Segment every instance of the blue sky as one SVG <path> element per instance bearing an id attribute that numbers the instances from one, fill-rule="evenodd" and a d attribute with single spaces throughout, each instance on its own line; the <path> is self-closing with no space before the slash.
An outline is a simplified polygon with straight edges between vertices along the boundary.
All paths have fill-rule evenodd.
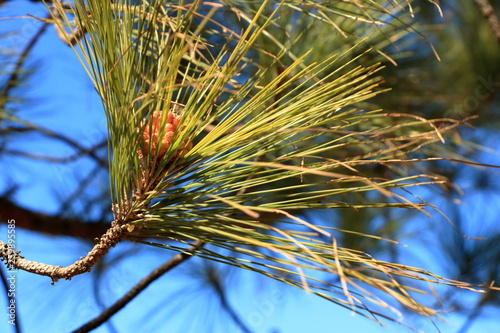
<path id="1" fill-rule="evenodd" d="M 83 69 L 71 49 L 58 40 L 51 27 L 34 49 L 32 64 L 36 64 L 37 70 L 29 82 L 30 101 L 23 107 L 20 116 L 64 134 L 89 146 L 99 142 L 107 135 L 100 101 Z M 230 282 L 236 285 L 230 289 L 229 300 L 244 321 L 256 332 L 346 332 L 404 332 L 403 328 L 395 324 L 385 328 L 311 295 L 244 272 L 236 273 Z M 186 265 L 164 276 L 111 320 L 119 333 L 143 327 L 150 332 L 185 332 L 190 327 L 193 331 L 204 332 L 204 326 L 196 321 L 205 311 L 217 312 L 217 307 L 210 295 L 196 289 L 196 282 L 189 278 L 189 267 Z M 18 272 L 19 310 L 24 332 L 68 332 L 99 313 L 92 297 L 92 286 L 87 275 L 79 276 L 70 281 L 62 281 L 52 286 L 48 278 L 40 277 L 23 272 Z M 73 176 L 83 176 L 88 172 L 89 164 L 82 162 L 55 167 L 49 164 L 27 162 L 19 157 L 9 161 L 0 160 L 2 171 L 10 177 L 0 177 L 0 191 L 13 183 L 21 185 L 14 198 L 23 206 L 48 213 L 54 213 L 58 207 L 55 193 L 64 196 L 74 184 Z M 117 266 L 105 274 L 105 302 L 109 305 L 149 272 L 172 255 L 165 250 L 141 249 L 136 245 L 123 243 L 110 253 L 110 259 L 130 251 L 131 259 L 112 264 Z M 67 237 L 40 235 L 26 230 L 17 230 L 18 247 L 26 258 L 51 264 L 68 265 L 88 251 L 89 244 Z M 10 30 L 14 24 L 20 28 L 20 35 L 12 37 L 10 46 L 21 48 L 40 24 L 28 19 L 0 20 L 0 31 Z M 65 156 L 71 151 L 66 147 L 32 139 L 19 142 L 19 149 L 28 148 L 50 153 L 54 156 Z M 408 258 L 417 258 L 420 264 L 439 269 L 440 263 L 430 251 L 409 245 Z M 481 317 L 468 332 L 494 332 L 500 330 L 500 323 L 494 315 Z M 42 18 L 45 14 L 42 6 L 16 0 L 16 13 L 29 13 Z M 408 316 L 406 323 L 426 332 L 439 332 L 429 320 Z M 441 333 L 456 332 L 465 318 L 453 315 L 447 318 L 453 325 L 437 323 Z M 483 221 L 490 219 L 499 210 L 490 206 L 486 216 L 473 207 L 467 212 L 472 220 Z M 205 332 L 239 332 L 233 325 L 219 325 Z M 14 332 L 5 320 L 0 320 L 0 332 Z M 188 296 L 185 300 L 173 299 L 179 289 Z M 5 240 L 6 224 L 0 224 L 0 239 Z M 489 163 L 499 162 L 498 156 L 488 154 Z M 94 332 L 112 332 L 109 327 L 103 326 Z M 153 306 L 157 306 L 154 311 L 158 315 L 151 317 L 147 312 Z M 12 13 L 1 11 L 1 17 L 12 16 Z M 219 314 L 221 323 L 231 319 Z M 427 218 L 421 217 L 426 224 Z M 36 167 L 36 173 L 31 172 Z"/>

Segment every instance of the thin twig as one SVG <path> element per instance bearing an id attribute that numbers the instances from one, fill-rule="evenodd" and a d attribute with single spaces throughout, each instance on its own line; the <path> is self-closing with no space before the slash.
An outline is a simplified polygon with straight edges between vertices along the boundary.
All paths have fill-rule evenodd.
<path id="1" fill-rule="evenodd" d="M 0 99 L 0 106 L 4 106 L 7 102 L 10 91 L 18 85 L 18 78 L 20 70 L 27 58 L 29 54 L 39 39 L 47 29 L 49 25 L 48 23 L 44 23 L 41 27 L 33 37 L 28 43 L 20 55 L 9 78 L 8 79 L 4 89 L 3 90 Z"/>
<path id="2" fill-rule="evenodd" d="M 76 189 L 69 195 L 64 199 L 61 205 L 59 210 L 60 214 L 58 215 L 64 215 L 81 196 L 82 198 L 85 191 L 85 189 L 89 187 L 95 179 L 98 174 L 100 170 L 100 166 L 95 165 L 93 169 L 89 171 L 88 175 L 83 179 L 79 183 Z"/>
<path id="3" fill-rule="evenodd" d="M 8 305 L 12 304 L 16 304 L 16 308 L 17 306 L 17 301 L 14 294 L 15 293 L 9 292 L 10 287 L 6 276 L 3 270 L 4 269 L 0 269 L 0 278 L 5 289 L 5 294 L 7 298 Z M 21 333 L 21 328 L 19 324 L 19 311 L 16 311 L 16 312 L 13 319 L 14 325 L 14 329 L 16 333 Z"/>
<path id="4" fill-rule="evenodd" d="M 242 332 L 249 333 L 253 332 L 247 327 L 243 321 L 238 315 L 234 309 L 231 305 L 223 288 L 218 280 L 213 280 L 212 283 L 221 304 L 221 305 L 235 323 L 241 330 Z"/>
<path id="5" fill-rule="evenodd" d="M 192 257 L 194 251 L 202 247 L 205 244 L 200 240 L 194 242 L 192 246 L 183 253 L 178 253 L 153 271 L 138 283 L 121 298 L 110 307 L 104 311 L 98 316 L 77 329 L 72 332 L 74 333 L 83 333 L 88 332 L 98 327 L 123 308 L 135 297 L 152 283 L 164 274 L 177 266 Z"/>
<path id="6" fill-rule="evenodd" d="M 87 155 L 96 161 L 101 167 L 108 168 L 108 163 L 107 159 L 102 158 L 97 154 L 97 150 L 106 146 L 107 144 L 107 139 L 103 140 L 92 147 L 86 148 L 77 141 L 71 138 L 47 128 L 36 125 L 20 127 L 13 127 L 5 128 L 0 130 L 0 135 L 4 135 L 12 132 L 23 133 L 33 131 L 37 131 L 46 136 L 63 142 L 78 151 L 74 155 L 57 160 L 49 160 L 50 157 L 21 152 L 11 151 L 9 152 L 11 153 L 19 155 L 23 154 L 24 156 L 35 159 L 42 159 L 54 162 L 62 163 L 63 162 L 67 163 L 76 160 L 77 157 L 81 155 Z"/>
<path id="7" fill-rule="evenodd" d="M 485 18 L 490 26 L 491 29 L 495 37 L 500 44 L 500 22 L 496 14 L 494 9 L 490 3 L 489 0 L 475 0 L 476 3 L 481 13 Z"/>
<path id="8" fill-rule="evenodd" d="M 58 36 L 63 42 L 69 46 L 73 46 L 81 39 L 82 39 L 86 32 L 87 32 L 85 26 L 82 25 L 77 27 L 69 33 L 65 30 L 63 22 L 63 17 L 62 13 L 64 12 L 64 8 L 60 0 L 58 0 L 53 3 L 55 8 L 52 12 L 53 17 L 56 22 L 54 24 L 55 29 Z"/>
<path id="9" fill-rule="evenodd" d="M 128 251 L 122 253 L 114 258 L 114 259 L 106 263 L 100 262 L 96 265 L 96 268 L 94 276 L 95 277 L 92 281 L 93 292 L 99 311 L 104 311 L 107 306 L 105 302 L 103 293 L 101 293 L 101 282 L 106 279 L 105 277 L 106 267 L 111 267 L 113 264 L 113 262 L 119 262 L 130 254 Z M 119 333 L 112 321 L 108 320 L 106 324 L 109 333 Z"/>
<path id="10" fill-rule="evenodd" d="M 83 148 L 83 149 L 71 155 L 63 157 L 58 157 L 32 153 L 14 149 L 4 149 L 3 152 L 4 154 L 9 155 L 23 157 L 34 160 L 37 160 L 52 163 L 57 163 L 66 164 L 74 162 L 86 155 L 90 155 L 91 154 L 95 156 L 95 151 L 99 149 L 107 146 L 107 140 L 105 140 L 100 143 L 88 149 Z M 99 159 L 98 163 L 100 167 L 103 167 L 106 162 L 104 159 Z"/>

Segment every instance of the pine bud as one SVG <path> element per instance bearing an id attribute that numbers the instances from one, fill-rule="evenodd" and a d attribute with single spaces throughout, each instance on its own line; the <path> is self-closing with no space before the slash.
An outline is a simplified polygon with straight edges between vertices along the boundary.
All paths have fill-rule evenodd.
<path id="1" fill-rule="evenodd" d="M 154 111 L 151 118 L 146 120 L 141 123 L 143 130 L 143 147 L 144 155 L 150 155 L 150 149 L 152 154 L 157 154 L 157 159 L 162 159 L 164 156 L 173 140 L 175 134 L 181 119 L 181 116 L 169 111 L 165 121 L 164 127 L 162 129 L 162 111 Z M 192 143 L 187 137 L 173 155 L 172 160 L 184 157 L 188 151 L 192 148 Z M 138 153 L 142 159 L 142 152 L 140 149 Z"/>

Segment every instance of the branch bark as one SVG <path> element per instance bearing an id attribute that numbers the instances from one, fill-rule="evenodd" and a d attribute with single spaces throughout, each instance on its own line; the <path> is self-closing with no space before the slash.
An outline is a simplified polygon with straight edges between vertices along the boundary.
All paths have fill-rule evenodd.
<path id="1" fill-rule="evenodd" d="M 108 252 L 110 248 L 115 246 L 122 238 L 127 229 L 127 225 L 121 225 L 115 223 L 99 240 L 97 244 L 93 248 L 87 255 L 74 263 L 66 267 L 56 266 L 36 262 L 24 259 L 19 253 L 21 251 L 15 251 L 14 248 L 5 243 L 0 240 L 0 256 L 1 260 L 6 262 L 8 269 L 19 269 L 39 275 L 51 277 L 53 283 L 62 278 L 69 280 L 74 276 L 84 273 L 89 272 L 94 265 Z"/>

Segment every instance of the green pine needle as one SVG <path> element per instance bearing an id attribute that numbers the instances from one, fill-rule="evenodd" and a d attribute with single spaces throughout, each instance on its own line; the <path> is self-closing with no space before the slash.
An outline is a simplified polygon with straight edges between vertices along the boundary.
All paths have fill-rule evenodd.
<path id="1" fill-rule="evenodd" d="M 384 50 L 413 29 L 409 19 L 412 12 L 386 1 L 317 2 L 313 1 L 223 1 L 219 3 L 147 1 L 135 6 L 129 1 L 76 0 L 74 25 L 84 25 L 88 33 L 79 43 L 78 54 L 102 99 L 108 123 L 110 150 L 110 179 L 116 221 L 130 224 L 128 239 L 178 251 L 190 240 L 202 240 L 212 246 L 196 251 L 198 256 L 242 268 L 303 289 L 356 312 L 369 312 L 386 318 L 377 307 L 394 310 L 391 299 L 424 316 L 436 315 L 435 311 L 417 302 L 412 295 L 422 291 L 410 282 L 416 280 L 468 288 L 473 286 L 442 278 L 420 269 L 376 259 L 365 253 L 340 246 L 334 234 L 349 233 L 383 242 L 390 241 L 380 236 L 314 224 L 300 216 L 309 209 L 351 209 L 357 212 L 370 208 L 414 209 L 425 212 L 426 203 L 408 196 L 404 190 L 409 187 L 443 183 L 442 178 L 412 169 L 410 161 L 413 152 L 425 153 L 425 147 L 442 140 L 458 123 L 445 120 L 426 120 L 407 115 L 389 115 L 368 105 L 369 99 L 387 90 L 377 74 L 389 57 Z M 148 121 L 156 110 L 163 110 L 159 138 L 166 134 L 165 124 L 169 110 L 181 116 L 180 124 L 164 156 L 155 159 L 157 142 L 144 146 L 143 133 L 155 130 Z M 384 179 L 373 177 L 366 167 L 378 165 L 394 170 L 392 178 Z M 372 201 L 356 200 L 364 193 L 378 193 Z M 193 147 L 183 156 L 178 155 L 188 141 Z M 71 13 L 64 13 L 67 26 L 71 25 Z M 330 283 L 332 274 L 338 278 L 338 283 Z"/>

